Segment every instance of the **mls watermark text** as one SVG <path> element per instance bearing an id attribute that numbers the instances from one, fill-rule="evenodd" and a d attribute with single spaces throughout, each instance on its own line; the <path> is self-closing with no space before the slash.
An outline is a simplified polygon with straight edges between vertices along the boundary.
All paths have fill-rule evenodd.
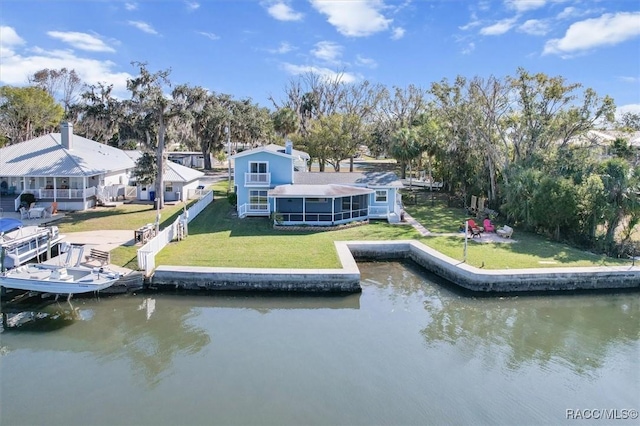
<path id="1" fill-rule="evenodd" d="M 638 419 L 638 410 L 634 409 L 566 409 L 566 419 L 573 420 L 591 420 L 589 419 L 598 420 L 621 420 Z"/>

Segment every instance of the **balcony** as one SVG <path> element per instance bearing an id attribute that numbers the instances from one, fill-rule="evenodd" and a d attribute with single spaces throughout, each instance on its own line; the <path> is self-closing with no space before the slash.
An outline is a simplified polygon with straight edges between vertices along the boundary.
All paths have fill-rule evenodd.
<path id="1" fill-rule="evenodd" d="M 269 187 L 271 183 L 270 179 L 272 175 L 269 173 L 245 173 L 245 180 L 244 187 Z"/>

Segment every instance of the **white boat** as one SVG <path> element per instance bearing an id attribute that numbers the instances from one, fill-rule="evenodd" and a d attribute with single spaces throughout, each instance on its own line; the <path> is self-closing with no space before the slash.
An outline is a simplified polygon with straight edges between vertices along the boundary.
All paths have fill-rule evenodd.
<path id="1" fill-rule="evenodd" d="M 23 265 L 0 274 L 0 286 L 5 288 L 40 292 L 54 294 L 67 294 L 67 295 L 99 291 L 107 288 L 114 284 L 121 277 L 121 273 L 105 270 L 101 268 L 93 268 L 82 266 L 66 266 L 38 263 Z"/>
<path id="2" fill-rule="evenodd" d="M 31 225 L 27 226 L 23 226 L 21 221 L 16 219 L 4 218 L 0 218 L 0 257 L 3 253 L 4 260 L 2 261 L 4 268 L 14 268 L 44 254 L 51 249 L 62 240 L 63 236 L 59 235 L 58 227 L 55 226 L 43 227 Z"/>

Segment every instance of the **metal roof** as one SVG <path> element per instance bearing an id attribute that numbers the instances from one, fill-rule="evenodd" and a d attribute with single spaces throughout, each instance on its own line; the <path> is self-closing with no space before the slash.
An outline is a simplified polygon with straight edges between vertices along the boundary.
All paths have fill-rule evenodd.
<path id="1" fill-rule="evenodd" d="M 305 185 L 322 185 L 331 184 L 352 185 L 372 187 L 401 188 L 404 186 L 395 173 L 391 172 L 299 172 L 294 172 L 294 183 Z"/>
<path id="2" fill-rule="evenodd" d="M 61 146 L 61 133 L 51 133 L 37 138 L 0 148 L 0 175 L 21 177 L 26 176 L 42 177 L 61 176 L 79 177 L 96 175 L 114 171 L 120 171 L 135 168 L 135 163 L 121 150 L 74 134 L 70 150 Z"/>
<path id="3" fill-rule="evenodd" d="M 268 196 L 273 197 L 328 197 L 333 198 L 369 194 L 375 191 L 370 189 L 344 185 L 308 185 L 288 184 L 278 186 L 268 191 Z"/>
<path id="4" fill-rule="evenodd" d="M 259 147 L 243 151 L 230 157 L 233 159 L 260 152 L 269 152 L 277 154 L 283 156 L 303 159 L 307 160 L 311 159 L 310 158 L 309 154 L 303 151 L 292 149 L 292 154 L 285 154 L 285 147 L 279 145 L 273 144 L 268 145 Z"/>
<path id="5" fill-rule="evenodd" d="M 188 183 L 200 178 L 205 174 L 202 172 L 179 164 L 172 161 L 167 161 L 166 163 L 167 167 L 163 176 L 163 180 L 166 182 L 179 182 Z M 142 155 L 142 151 L 124 151 L 135 163 Z"/>

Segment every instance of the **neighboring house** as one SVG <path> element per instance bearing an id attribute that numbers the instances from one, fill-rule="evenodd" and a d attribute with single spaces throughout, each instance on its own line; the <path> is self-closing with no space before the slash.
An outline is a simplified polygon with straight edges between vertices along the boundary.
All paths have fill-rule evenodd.
<path id="1" fill-rule="evenodd" d="M 203 169 L 205 166 L 205 161 L 204 154 L 200 152 L 172 151 L 167 153 L 167 158 L 168 160 L 186 167 Z M 211 156 L 209 153 L 209 157 L 211 160 Z"/>
<path id="2" fill-rule="evenodd" d="M 629 147 L 637 152 L 640 150 L 640 131 L 628 132 L 609 130 L 591 130 L 573 137 L 569 140 L 570 145 L 588 147 L 594 149 L 602 158 L 610 157 L 613 145 L 616 140 L 619 139 L 625 140 L 629 145 Z"/>
<path id="3" fill-rule="evenodd" d="M 200 179 L 204 173 L 194 169 L 180 165 L 171 161 L 166 161 L 166 169 L 163 176 L 164 183 L 163 188 L 165 201 L 186 201 L 189 197 L 189 191 L 195 191 L 200 184 Z M 137 185 L 137 198 L 141 200 L 155 200 L 155 182 L 148 185 L 141 184 Z M 140 151 L 126 151 L 126 153 L 135 163 L 142 154 Z"/>
<path id="4" fill-rule="evenodd" d="M 391 222 L 399 222 L 402 214 L 402 205 L 399 190 L 403 185 L 393 172 L 358 172 L 348 173 L 306 172 L 306 164 L 309 160 L 308 154 L 293 149 L 288 141 L 285 147 L 271 145 L 245 151 L 232 157 L 235 163 L 234 172 L 235 189 L 237 196 L 237 210 L 240 217 L 253 216 L 268 216 L 274 213 L 277 221 L 282 224 L 291 225 L 315 225 L 326 226 L 370 219 L 385 219 Z"/>
<path id="5" fill-rule="evenodd" d="M 98 188 L 105 186 L 123 186 L 128 184 L 130 173 L 136 165 L 122 150 L 78 136 L 73 134 L 73 124 L 64 122 L 61 127 L 61 133 L 53 133 L 5 147 L 0 148 L 0 194 L 4 200 L 7 196 L 14 199 L 14 208 L 18 209 L 20 202 L 20 195 L 26 192 L 33 193 L 39 202 L 56 202 L 59 210 L 83 210 L 96 206 Z"/>

